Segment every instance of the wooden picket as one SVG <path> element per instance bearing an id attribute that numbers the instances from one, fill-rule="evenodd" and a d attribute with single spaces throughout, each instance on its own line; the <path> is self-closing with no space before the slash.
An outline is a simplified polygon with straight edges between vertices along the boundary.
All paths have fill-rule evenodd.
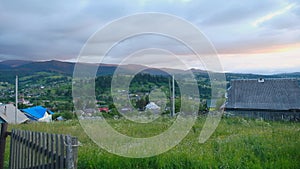
<path id="1" fill-rule="evenodd" d="M 6 138 L 8 134 L 7 130 L 8 124 L 6 123 L 1 123 L 0 127 L 1 125 L 0 140 L 0 169 L 3 169 L 4 167 L 4 158 L 5 152 L 6 142 Z"/>

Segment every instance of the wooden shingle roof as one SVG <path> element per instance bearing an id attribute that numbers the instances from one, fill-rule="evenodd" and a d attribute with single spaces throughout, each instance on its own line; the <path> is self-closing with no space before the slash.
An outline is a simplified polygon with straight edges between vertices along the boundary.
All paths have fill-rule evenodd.
<path id="1" fill-rule="evenodd" d="M 297 79 L 249 79 L 245 80 L 231 80 L 231 87 L 228 89 L 226 106 L 225 107 L 229 109 L 249 109 L 272 110 L 300 110 L 300 88 Z"/>

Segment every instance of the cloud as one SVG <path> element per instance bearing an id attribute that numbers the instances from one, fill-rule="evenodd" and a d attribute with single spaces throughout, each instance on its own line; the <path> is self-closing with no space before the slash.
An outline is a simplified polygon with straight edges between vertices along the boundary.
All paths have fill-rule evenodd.
<path id="1" fill-rule="evenodd" d="M 292 9 L 292 8 L 296 6 L 294 3 L 292 4 L 290 4 L 285 7 L 282 9 L 275 11 L 264 16 L 259 18 L 252 23 L 254 24 L 252 25 L 257 26 L 267 21 L 272 19 L 273 18 L 283 14 L 287 12 Z"/>
<path id="2" fill-rule="evenodd" d="M 300 43 L 300 3 L 296 0 L 283 1 L 281 0 L 267 0 L 263 1 L 255 0 L 242 2 L 238 0 L 229 1 L 217 0 L 210 1 L 206 0 L 182 0 L 178 1 L 172 0 L 153 1 L 147 0 L 119 1 L 120 0 L 100 1 L 82 0 L 76 1 L 68 0 L 64 1 L 56 0 L 45 2 L 34 0 L 21 1 L 11 0 L 1 0 L 0 5 L 0 60 L 11 59 L 44 60 L 58 59 L 61 60 L 74 60 L 78 55 L 81 49 L 90 36 L 106 24 L 120 17 L 142 12 L 161 12 L 175 15 L 184 19 L 192 23 L 208 37 L 222 56 L 229 55 L 242 56 L 250 54 L 254 58 L 259 59 L 252 54 L 263 54 L 262 58 L 269 53 L 278 59 L 285 59 L 280 57 L 282 53 L 276 52 L 275 48 L 287 49 L 287 46 Z M 147 47 L 158 47 L 169 50 L 180 55 L 186 55 L 190 54 L 182 46 L 162 38 L 159 39 L 143 37 L 143 38 L 132 39 L 132 42 L 128 41 L 120 46 L 113 56 L 127 55 L 137 50 Z M 109 41 L 115 41 L 113 34 L 109 39 L 100 41 L 97 43 L 104 45 Z M 128 27 L 120 27 L 117 31 L 124 31 L 132 29 Z M 196 38 L 187 34 L 192 41 Z M 245 57 L 237 57 L 241 60 Z M 142 26 L 137 23 L 136 26 Z M 185 34 L 188 32 L 181 32 Z"/>
<path id="3" fill-rule="evenodd" d="M 235 54 L 221 55 L 220 58 L 222 64 L 225 71 L 228 72 L 252 73 L 265 74 L 272 74 L 288 72 L 299 72 L 300 58 L 298 55 L 300 52 L 300 48 L 294 48 L 290 50 L 271 53 L 253 54 Z"/>
<path id="4" fill-rule="evenodd" d="M 273 10 L 276 6 L 277 6 L 276 1 L 272 3 L 268 0 L 266 1 L 262 1 L 258 3 L 257 1 L 249 1 L 246 3 L 244 2 L 242 3 L 238 1 L 229 1 L 225 3 L 221 1 L 218 2 L 218 4 L 223 4 L 217 6 L 216 4 L 214 8 L 211 8 L 213 12 L 210 13 L 205 16 L 201 22 L 201 25 L 206 26 L 218 26 L 231 25 L 240 24 L 238 23 L 244 24 L 248 21 L 263 14 L 264 12 Z"/>
<path id="5" fill-rule="evenodd" d="M 259 25 L 262 27 L 263 27 L 275 30 L 296 30 L 300 28 L 300 12 L 297 11 L 300 11 L 300 4 L 298 5 L 291 4 L 294 6 L 290 9 L 290 10 L 273 17 L 272 19 L 264 21 L 264 22 Z"/>

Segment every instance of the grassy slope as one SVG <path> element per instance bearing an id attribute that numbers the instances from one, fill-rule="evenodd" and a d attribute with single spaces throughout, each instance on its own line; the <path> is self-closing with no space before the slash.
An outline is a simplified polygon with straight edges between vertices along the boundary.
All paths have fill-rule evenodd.
<path id="1" fill-rule="evenodd" d="M 158 156 L 144 159 L 133 159 L 116 156 L 109 153 L 97 147 L 84 133 L 78 121 L 56 122 L 47 124 L 45 123 L 37 123 L 14 126 L 11 125 L 10 128 L 16 128 L 28 130 L 56 133 L 70 134 L 78 137 L 82 145 L 79 149 L 79 161 L 78 168 L 82 169 L 97 168 L 166 168 L 224 168 L 300 168 L 300 123 L 276 122 L 268 122 L 253 120 L 247 120 L 240 118 L 231 118 L 229 119 L 223 119 L 212 137 L 205 144 L 200 144 L 197 142 L 204 120 L 205 119 L 199 119 L 187 137 L 177 146 L 171 150 Z M 147 125 L 143 127 L 124 121 L 120 122 L 110 121 L 111 125 L 116 127 L 119 132 L 129 135 L 143 136 L 142 132 L 147 136 L 156 134 L 168 127 L 170 122 L 166 122 L 162 120 L 152 125 Z M 6 166 L 8 162 L 8 153 L 6 153 Z M 130 130 L 126 129 L 126 126 L 130 126 Z M 8 144 L 6 151 L 8 151 Z"/>

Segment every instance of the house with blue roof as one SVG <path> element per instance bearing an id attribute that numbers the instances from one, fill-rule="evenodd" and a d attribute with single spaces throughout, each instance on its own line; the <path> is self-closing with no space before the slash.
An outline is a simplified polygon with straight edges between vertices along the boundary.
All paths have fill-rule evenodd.
<path id="1" fill-rule="evenodd" d="M 53 112 L 48 109 L 43 107 L 44 106 L 36 106 L 28 108 L 24 109 L 21 109 L 22 112 L 30 119 L 34 121 L 45 122 L 51 122 L 52 120 L 52 114 L 54 114 Z"/>

